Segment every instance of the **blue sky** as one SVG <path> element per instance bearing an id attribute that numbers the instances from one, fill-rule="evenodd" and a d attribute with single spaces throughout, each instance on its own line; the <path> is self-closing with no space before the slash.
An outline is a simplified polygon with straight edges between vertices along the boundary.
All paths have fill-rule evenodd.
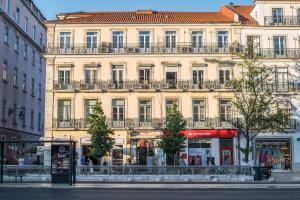
<path id="1" fill-rule="evenodd" d="M 191 11 L 217 11 L 220 5 L 224 4 L 228 4 L 233 1 L 236 4 L 252 4 L 253 0 L 33 0 L 42 12 L 47 19 L 54 19 L 56 14 L 62 12 L 92 11 L 116 11 L 144 9 L 163 10 L 168 10 Z"/>

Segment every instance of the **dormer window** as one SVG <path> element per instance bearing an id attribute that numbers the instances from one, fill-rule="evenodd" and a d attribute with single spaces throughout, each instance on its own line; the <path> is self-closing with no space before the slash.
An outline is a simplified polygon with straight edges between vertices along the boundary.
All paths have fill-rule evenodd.
<path id="1" fill-rule="evenodd" d="M 281 8 L 274 8 L 272 9 L 272 13 L 273 23 L 276 24 L 281 24 L 283 21 L 283 9 Z"/>

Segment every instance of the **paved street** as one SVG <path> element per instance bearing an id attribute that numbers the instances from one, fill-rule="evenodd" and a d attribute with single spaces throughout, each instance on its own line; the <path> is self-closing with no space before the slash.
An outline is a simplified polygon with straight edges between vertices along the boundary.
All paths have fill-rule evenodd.
<path id="1" fill-rule="evenodd" d="M 167 189 L 103 189 L 99 188 L 89 189 L 79 189 L 75 188 L 71 189 L 31 188 L 7 188 L 5 189 L 0 189 L 0 199 L 3 200 L 51 200 L 55 199 L 74 200 L 81 200 L 85 199 L 92 200 L 96 199 L 111 200 L 120 200 L 118 199 L 127 200 L 167 200 L 215 200 L 241 200 L 239 199 L 248 200 L 283 200 L 281 199 L 294 200 L 299 199 L 300 193 L 300 189 L 253 189 L 249 190 L 229 189 Z"/>

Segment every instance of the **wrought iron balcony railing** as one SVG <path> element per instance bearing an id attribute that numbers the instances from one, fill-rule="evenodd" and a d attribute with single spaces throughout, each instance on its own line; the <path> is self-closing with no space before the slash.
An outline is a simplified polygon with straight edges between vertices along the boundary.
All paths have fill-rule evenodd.
<path id="1" fill-rule="evenodd" d="M 152 129 L 159 130 L 163 129 L 166 125 L 166 118 L 153 118 L 149 120 L 145 121 L 141 121 L 137 118 L 127 118 L 123 120 L 114 120 L 110 118 L 107 118 L 107 123 L 110 128 L 117 129 L 127 129 L 131 130 L 138 129 Z M 196 120 L 192 118 L 186 118 L 186 127 L 189 129 L 201 129 L 222 128 L 227 129 L 234 128 L 233 124 L 237 124 L 241 122 L 239 118 L 228 116 L 228 119 L 216 118 L 211 118 L 205 117 L 202 119 Z M 53 128 L 70 129 L 85 129 L 89 128 L 89 124 L 86 121 L 86 119 L 66 119 L 62 120 L 58 119 L 53 119 Z M 296 119 L 290 119 L 282 121 L 283 125 L 287 130 L 296 130 L 297 126 L 297 122 Z"/>
<path id="2" fill-rule="evenodd" d="M 266 16 L 264 21 L 266 26 L 300 26 L 300 17 L 298 16 L 284 16 L 280 17 Z"/>
<path id="3" fill-rule="evenodd" d="M 81 55 L 88 54 L 86 55 L 95 54 L 163 54 L 199 54 L 226 54 L 230 53 L 239 52 L 240 50 L 239 48 L 235 48 L 232 44 L 224 45 L 221 46 L 217 44 L 213 43 L 204 43 L 200 44 L 186 43 L 177 43 L 174 46 L 170 47 L 164 43 L 154 43 L 143 45 L 137 43 L 123 44 L 114 45 L 111 43 L 105 42 L 100 43 L 92 45 L 80 44 L 48 44 L 46 51 L 47 54 L 70 54 Z M 114 48 L 116 46 L 119 48 Z"/>
<path id="4" fill-rule="evenodd" d="M 251 52 L 263 57 L 261 58 L 272 59 L 291 59 L 300 58 L 300 49 L 286 48 L 259 48 L 261 49 L 256 49 L 255 52 Z"/>
<path id="5" fill-rule="evenodd" d="M 137 91 L 142 90 L 151 90 L 155 91 L 168 90 L 184 90 L 182 91 L 191 90 L 203 90 L 226 89 L 231 89 L 229 85 L 225 83 L 220 82 L 217 80 L 206 81 L 200 82 L 196 82 L 185 80 L 167 80 L 157 81 L 143 82 L 138 80 L 110 81 L 112 80 L 106 81 L 102 81 L 98 80 L 90 81 L 81 80 L 80 82 L 76 81 L 69 81 L 66 83 L 61 83 L 58 81 L 54 81 L 54 90 L 80 90 L 84 91 L 89 90 L 99 90 L 103 91 L 118 90 L 125 90 L 129 91 L 133 90 Z"/>

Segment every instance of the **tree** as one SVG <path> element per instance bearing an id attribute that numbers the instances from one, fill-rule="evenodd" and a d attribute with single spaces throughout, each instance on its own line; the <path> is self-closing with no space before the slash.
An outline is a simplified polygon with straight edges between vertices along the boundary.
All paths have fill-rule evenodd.
<path id="1" fill-rule="evenodd" d="M 177 108 L 177 104 L 174 104 L 167 109 L 166 126 L 163 131 L 163 134 L 162 139 L 159 143 L 159 147 L 166 153 L 167 157 L 171 159 L 173 164 L 176 165 L 176 155 L 185 148 L 184 142 L 186 141 L 185 136 L 180 132 L 185 129 L 186 125 L 186 121 L 183 117 L 181 113 Z"/>
<path id="2" fill-rule="evenodd" d="M 232 125 L 238 130 L 240 135 L 244 136 L 245 140 L 245 147 L 238 147 L 240 151 L 244 154 L 244 162 L 249 163 L 249 156 L 253 149 L 252 142 L 257 135 L 264 132 L 285 131 L 285 126 L 288 122 L 288 116 L 284 111 L 285 106 L 284 103 L 288 101 L 285 97 L 278 95 L 277 91 L 278 87 L 277 83 L 273 81 L 274 68 L 263 65 L 260 61 L 261 57 L 254 52 L 253 45 L 248 45 L 249 48 L 245 51 L 247 53 L 239 53 L 238 56 L 242 61 L 236 66 L 239 70 L 239 78 L 231 80 L 229 83 L 232 87 L 234 91 L 234 97 L 233 104 L 234 110 L 238 117 L 232 121 Z"/>
<path id="3" fill-rule="evenodd" d="M 102 157 L 106 155 L 112 150 L 114 142 L 114 140 L 111 136 L 114 134 L 113 131 L 108 126 L 106 122 L 106 117 L 102 108 L 102 104 L 101 103 L 97 103 L 93 108 L 93 113 L 89 115 L 87 119 L 87 123 L 89 126 L 89 128 L 87 132 L 91 135 L 91 147 L 92 145 L 91 152 L 88 154 L 91 156 L 100 158 L 100 162 L 102 158 Z"/>

